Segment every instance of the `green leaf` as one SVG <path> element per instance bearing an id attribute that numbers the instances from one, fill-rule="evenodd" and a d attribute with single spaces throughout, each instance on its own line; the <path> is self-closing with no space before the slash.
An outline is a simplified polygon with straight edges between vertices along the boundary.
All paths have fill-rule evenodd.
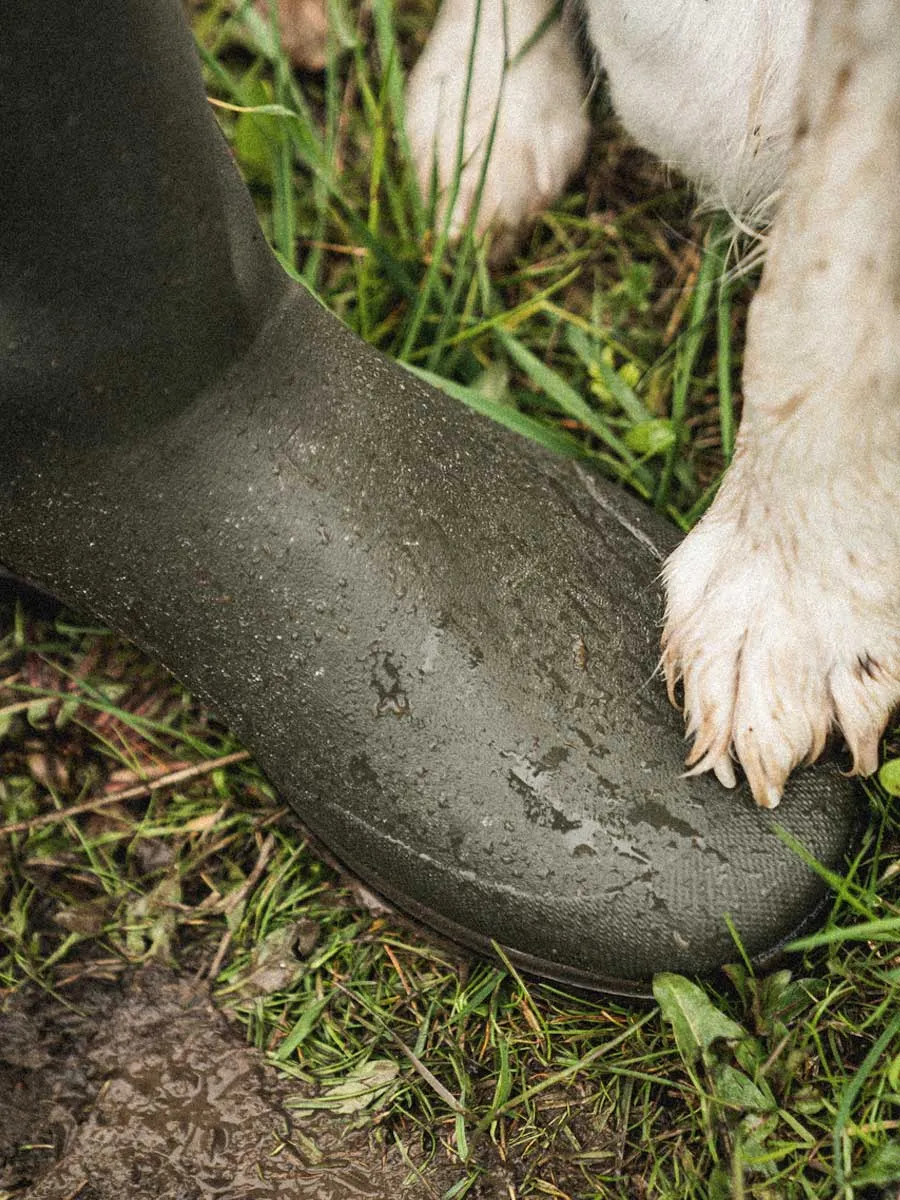
<path id="1" fill-rule="evenodd" d="M 768 1141 L 778 1128 L 780 1117 L 776 1110 L 764 1116 L 756 1114 L 745 1117 L 738 1127 L 737 1138 L 743 1163 L 756 1174 L 772 1176 L 777 1168 L 772 1160 L 772 1151 Z"/>
<path id="2" fill-rule="evenodd" d="M 604 404 L 615 403 L 633 424 L 652 418 L 652 414 L 636 393 L 634 387 L 640 377 L 640 372 L 633 363 L 626 363 L 617 370 L 614 364 L 612 350 L 608 347 L 600 347 L 577 328 L 571 327 L 567 330 L 567 340 L 572 348 L 588 369 L 593 394 Z"/>
<path id="3" fill-rule="evenodd" d="M 900 1182 L 900 1145 L 896 1142 L 889 1142 L 878 1147 L 872 1151 L 859 1171 L 853 1178 L 853 1183 L 856 1187 L 865 1186 L 885 1187 Z"/>
<path id="4" fill-rule="evenodd" d="M 790 951 L 811 949 L 830 944 L 839 944 L 844 942 L 877 940 L 891 942 L 900 939 L 900 917 L 886 917 L 863 922 L 849 927 L 826 929 L 820 933 L 796 940 L 787 947 Z"/>
<path id="5" fill-rule="evenodd" d="M 489 364 L 472 385 L 477 392 L 490 402 L 498 404 L 508 402 L 509 380 L 509 371 L 504 363 L 495 360 Z"/>
<path id="6" fill-rule="evenodd" d="M 666 452 L 672 443 L 675 436 L 671 421 L 665 418 L 654 418 L 649 420 L 643 421 L 629 429 L 624 436 L 624 440 L 630 449 L 642 456 L 653 456 Z"/>
<path id="7" fill-rule="evenodd" d="M 333 993 L 329 992 L 322 998 L 310 1001 L 303 1010 L 300 1017 L 279 1046 L 273 1057 L 275 1061 L 280 1063 L 289 1059 L 307 1038 L 318 1021 L 326 1006 L 330 1003 Z"/>
<path id="8" fill-rule="evenodd" d="M 549 367 L 510 334 L 497 329 L 497 337 L 511 358 L 541 391 L 547 395 L 563 413 L 579 423 L 625 461 L 638 479 L 642 478 L 640 467 L 621 438 L 609 428 L 602 415 L 593 409 L 563 377 Z"/>
<path id="9" fill-rule="evenodd" d="M 53 701 L 51 698 L 40 698 L 29 703 L 26 712 L 28 723 L 35 728 L 40 728 L 42 723 L 46 719 Z"/>
<path id="10" fill-rule="evenodd" d="M 248 74 L 243 81 L 243 97 L 245 111 L 239 113 L 234 124 L 233 149 L 244 170 L 251 177 L 272 186 L 274 174 L 274 154 L 280 138 L 276 113 L 270 111 L 281 106 L 271 104 L 272 88 L 268 82 L 255 79 Z"/>
<path id="11" fill-rule="evenodd" d="M 715 1069 L 713 1081 L 716 1095 L 722 1102 L 743 1110 L 761 1112 L 770 1112 L 775 1110 L 776 1106 L 774 1099 L 768 1091 L 764 1091 L 744 1073 L 727 1064 L 722 1064 Z"/>
<path id="12" fill-rule="evenodd" d="M 886 761 L 880 768 L 878 778 L 881 785 L 888 794 L 895 797 L 900 796 L 900 758 L 894 758 Z"/>
<path id="13" fill-rule="evenodd" d="M 734 1048 L 734 1056 L 739 1067 L 750 1075 L 755 1076 L 757 1071 L 765 1060 L 766 1053 L 761 1043 L 755 1038 L 748 1036 L 737 1043 Z"/>
<path id="14" fill-rule="evenodd" d="M 458 1114 L 455 1123 L 455 1127 L 457 1151 L 461 1162 L 466 1162 L 469 1157 L 469 1150 L 466 1133 L 465 1118 L 463 1114 Z"/>
<path id="15" fill-rule="evenodd" d="M 716 1165 L 713 1169 L 709 1179 L 708 1188 L 708 1200 L 732 1200 L 733 1193 L 730 1173 L 722 1165 Z"/>
<path id="16" fill-rule="evenodd" d="M 671 973 L 660 973 L 653 980 L 653 992 L 664 1017 L 671 1025 L 681 1057 L 687 1065 L 692 1065 L 701 1054 L 706 1055 L 712 1043 L 719 1039 L 738 1040 L 747 1036 L 742 1027 L 717 1009 L 702 989 L 682 976 Z"/>
<path id="17" fill-rule="evenodd" d="M 69 700 L 63 701 L 58 710 L 54 723 L 57 730 L 63 729 L 76 714 L 81 704 L 80 698 L 76 697 Z"/>
<path id="18" fill-rule="evenodd" d="M 229 986 L 228 991 L 237 991 L 243 998 L 264 996 L 289 989 L 294 982 L 306 969 L 305 964 L 299 960 L 294 951 L 298 936 L 298 922 L 293 922 L 270 931 L 264 938 L 256 943 L 245 971 Z"/>
<path id="19" fill-rule="evenodd" d="M 584 447 L 572 437 L 554 426 L 543 423 L 511 406 L 493 401 L 478 390 L 441 377 L 421 368 L 408 364 L 404 364 L 409 371 L 427 383 L 437 388 L 471 408 L 520 434 L 538 442 L 554 452 L 571 457 L 585 457 Z"/>
<path id="20" fill-rule="evenodd" d="M 510 1067 L 509 1042 L 505 1036 L 501 1034 L 498 1039 L 497 1046 L 499 1058 L 499 1066 L 492 1105 L 493 1110 L 500 1108 L 508 1098 L 512 1089 L 512 1078 Z"/>
<path id="21" fill-rule="evenodd" d="M 359 1065 L 349 1072 L 341 1082 L 328 1089 L 321 1098 L 323 1106 L 332 1111 L 346 1115 L 352 1115 L 372 1105 L 374 1101 L 383 1095 L 400 1072 L 396 1063 L 387 1059 L 372 1059 Z"/>

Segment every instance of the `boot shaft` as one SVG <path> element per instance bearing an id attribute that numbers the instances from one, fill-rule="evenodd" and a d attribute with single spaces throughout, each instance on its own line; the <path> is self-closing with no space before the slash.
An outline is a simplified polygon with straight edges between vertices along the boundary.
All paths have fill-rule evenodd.
<path id="1" fill-rule="evenodd" d="M 225 141 L 217 132 L 198 72 L 196 54 L 176 0 L 94 0 L 88 5 L 20 4 L 0 46 L 0 160 L 5 178 L 0 193 L 0 412 L 15 413 L 13 424 L 75 440 L 126 436 L 175 410 L 215 378 L 249 343 L 288 284 L 265 244 Z"/>

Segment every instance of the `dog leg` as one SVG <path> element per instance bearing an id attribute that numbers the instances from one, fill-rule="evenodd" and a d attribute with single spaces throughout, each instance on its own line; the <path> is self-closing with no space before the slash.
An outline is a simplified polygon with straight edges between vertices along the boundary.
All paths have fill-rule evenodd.
<path id="1" fill-rule="evenodd" d="M 586 88 L 578 52 L 565 18 L 552 18 L 553 0 L 444 0 L 429 41 L 410 77 L 407 101 L 407 131 L 423 194 L 427 196 L 436 179 L 440 214 L 452 203 L 451 234 L 459 236 L 477 203 L 475 231 L 482 234 L 490 224 L 516 230 L 556 198 L 584 156 L 590 128 L 584 106 Z M 458 190 L 454 196 L 457 161 L 462 162 Z"/>
<path id="2" fill-rule="evenodd" d="M 725 784 L 733 783 L 732 754 L 742 763 L 759 804 L 775 806 L 789 771 L 819 754 L 830 731 L 841 729 L 860 775 L 876 769 L 880 735 L 900 696 L 900 532 L 895 509 L 900 481 L 900 0 L 815 0 L 800 95 L 794 163 L 760 287 L 751 308 L 744 376 L 745 407 L 735 460 L 710 511 L 671 557 L 664 569 L 668 600 L 662 662 L 670 691 L 683 679 L 687 731 L 695 740 L 687 763 L 694 773 L 712 769 Z"/>
<path id="3" fill-rule="evenodd" d="M 691 0 L 585 0 L 588 28 L 608 77 L 610 92 L 618 117 L 636 142 L 691 179 L 705 205 L 723 208 L 758 227 L 766 223 L 785 174 L 791 147 L 792 105 L 802 53 L 809 0 L 743 0 L 739 3 L 701 3 Z"/>

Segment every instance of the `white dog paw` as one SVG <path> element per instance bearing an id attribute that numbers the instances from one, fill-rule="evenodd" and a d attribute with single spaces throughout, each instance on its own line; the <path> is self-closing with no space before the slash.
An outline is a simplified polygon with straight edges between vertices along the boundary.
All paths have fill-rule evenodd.
<path id="1" fill-rule="evenodd" d="M 407 132 L 422 192 L 427 197 L 436 181 L 439 221 L 451 203 L 450 234 L 459 237 L 476 206 L 475 232 L 480 235 L 491 225 L 517 230 L 555 199 L 582 160 L 588 143 L 589 125 L 584 107 L 585 85 L 577 48 L 563 20 L 552 18 L 553 0 L 482 0 L 476 35 L 476 0 L 445 0 L 426 47 L 410 77 L 407 98 Z"/>
<path id="2" fill-rule="evenodd" d="M 687 762 L 690 775 L 711 769 L 725 786 L 735 786 L 734 759 L 742 765 L 757 803 L 770 809 L 778 804 L 789 773 L 798 765 L 815 760 L 832 731 L 841 731 L 852 754 L 854 772 L 865 776 L 877 768 L 881 733 L 900 700 L 900 567 L 849 543 L 841 546 L 832 527 L 806 517 L 794 528 L 776 527 L 763 501 L 736 503 L 736 489 L 724 489 L 712 510 L 671 556 L 664 569 L 667 603 L 662 662 L 670 698 L 682 680 L 687 734 L 694 740 Z"/>

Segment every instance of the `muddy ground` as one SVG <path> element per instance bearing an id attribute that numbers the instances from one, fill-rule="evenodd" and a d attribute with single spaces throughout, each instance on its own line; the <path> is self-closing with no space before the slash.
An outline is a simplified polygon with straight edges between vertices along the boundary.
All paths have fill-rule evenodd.
<path id="1" fill-rule="evenodd" d="M 395 1147 L 329 1113 L 291 1111 L 291 1099 L 311 1093 L 301 1082 L 280 1079 L 244 1041 L 240 1030 L 212 1005 L 206 987 L 156 967 L 134 972 L 125 982 L 90 982 L 63 1001 L 36 990 L 20 992 L 0 1013 L 0 1198 L 20 1200 L 341 1200 L 436 1197 L 454 1182 L 453 1176 L 430 1167 L 427 1179 L 409 1167 Z"/>

